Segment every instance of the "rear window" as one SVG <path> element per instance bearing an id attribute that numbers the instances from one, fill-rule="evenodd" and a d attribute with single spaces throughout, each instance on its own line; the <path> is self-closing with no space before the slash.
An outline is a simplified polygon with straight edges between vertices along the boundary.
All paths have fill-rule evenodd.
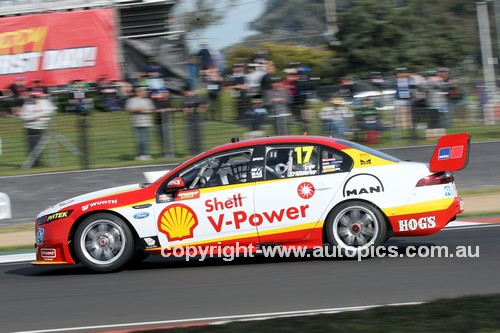
<path id="1" fill-rule="evenodd" d="M 341 144 L 364 152 L 383 159 L 394 162 L 401 162 L 401 160 L 393 156 L 379 151 L 363 145 L 349 141 L 340 139 L 336 141 Z"/>

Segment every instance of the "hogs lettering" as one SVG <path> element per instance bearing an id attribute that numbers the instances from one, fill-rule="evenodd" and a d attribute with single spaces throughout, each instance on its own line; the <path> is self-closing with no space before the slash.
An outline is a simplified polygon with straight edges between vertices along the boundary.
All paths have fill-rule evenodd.
<path id="1" fill-rule="evenodd" d="M 423 230 L 427 229 L 431 229 L 435 227 L 436 227 L 436 221 L 435 223 L 436 217 L 434 216 L 430 216 L 428 217 L 422 217 L 417 220 L 418 219 L 415 219 L 399 220 L 399 231 L 403 232 L 406 231 L 413 231 L 419 229 Z"/>

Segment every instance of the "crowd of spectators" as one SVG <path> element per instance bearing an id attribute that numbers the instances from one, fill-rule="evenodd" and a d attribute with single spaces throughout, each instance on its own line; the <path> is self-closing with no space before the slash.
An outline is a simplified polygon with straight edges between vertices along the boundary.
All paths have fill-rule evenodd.
<path id="1" fill-rule="evenodd" d="M 442 136 L 446 128 L 452 125 L 454 107 L 462 102 L 463 94 L 455 80 L 450 79 L 449 71 L 445 68 L 419 73 L 402 68 L 397 69 L 395 77 L 390 81 L 379 72 L 372 72 L 369 82 L 372 92 L 367 94 L 356 92 L 355 81 L 347 77 L 341 79 L 337 88 L 332 90 L 325 106 L 315 113 L 308 102 L 316 95 L 309 68 L 299 63 L 291 63 L 287 68 L 278 70 L 273 62 L 260 54 L 245 63 L 235 63 L 229 71 L 221 71 L 207 47 L 203 45 L 198 54 L 199 65 L 196 80 L 179 89 L 172 91 L 166 85 L 164 67 L 154 58 L 149 58 L 133 81 L 113 81 L 105 76 L 98 77 L 94 83 L 85 82 L 82 78 L 77 78 L 68 84 L 65 90 L 68 97 L 64 107 L 66 111 L 86 116 L 91 108 L 109 112 L 125 110 L 131 113 L 131 122 L 137 137 L 137 160 L 151 160 L 150 146 L 152 127 L 156 129 L 165 157 L 173 156 L 172 111 L 183 111 L 186 122 L 186 139 L 190 155 L 202 152 L 204 121 L 230 122 L 234 121 L 247 128 L 243 136 L 248 138 L 266 135 L 262 126 L 271 125 L 276 136 L 289 134 L 291 125 L 300 128 L 304 134 L 313 132 L 312 125 L 315 118 L 321 122 L 322 134 L 341 138 L 345 137 L 369 144 L 380 143 L 380 133 L 385 129 L 415 130 L 424 128 L 427 138 Z M 38 78 L 28 84 L 21 75 L 6 89 L 2 91 L 2 98 L 8 101 L 9 113 L 22 119 L 25 124 L 29 152 L 33 152 L 47 127 L 55 109 L 48 90 Z M 234 117 L 223 114 L 220 101 L 222 92 L 227 92 L 235 103 Z M 172 92 L 181 97 L 183 102 L 173 107 L 171 102 Z M 390 103 L 381 103 L 381 96 L 390 99 Z M 384 110 L 390 116 L 383 118 Z M 33 165 L 39 165 L 38 158 Z"/>

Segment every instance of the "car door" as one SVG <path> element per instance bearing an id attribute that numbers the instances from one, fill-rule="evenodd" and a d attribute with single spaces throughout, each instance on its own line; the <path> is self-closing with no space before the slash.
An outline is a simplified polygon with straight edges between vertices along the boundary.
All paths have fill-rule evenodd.
<path id="1" fill-rule="evenodd" d="M 314 229 L 321 226 L 328 207 L 352 167 L 352 159 L 347 155 L 335 149 L 311 144 L 294 144 L 292 145 L 274 145 L 266 147 L 263 179 L 257 185 L 255 189 L 255 215 L 259 216 L 257 226 L 260 243 L 279 243 L 306 239 Z"/>
<path id="2" fill-rule="evenodd" d="M 237 243 L 244 245 L 258 242 L 256 228 L 248 222 L 248 218 L 253 212 L 254 206 L 253 199 L 254 195 L 255 181 L 249 181 L 248 174 L 253 149 L 249 148 L 217 154 L 203 159 L 188 167 L 166 180 L 159 190 L 157 196 L 155 211 L 159 241 L 162 247 L 167 247 L 205 244 L 216 245 L 233 245 Z M 178 180 L 175 176 L 181 176 L 186 187 L 178 190 L 167 190 L 166 186 L 169 182 Z"/>

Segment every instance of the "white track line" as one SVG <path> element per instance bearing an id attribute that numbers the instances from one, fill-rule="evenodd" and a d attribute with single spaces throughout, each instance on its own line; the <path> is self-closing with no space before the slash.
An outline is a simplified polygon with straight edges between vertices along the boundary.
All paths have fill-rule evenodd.
<path id="1" fill-rule="evenodd" d="M 72 331 L 85 330 L 104 329 L 125 327 L 140 326 L 163 325 L 202 322 L 207 322 L 207 325 L 224 324 L 230 322 L 243 320 L 247 321 L 254 320 L 260 320 L 284 317 L 304 315 L 330 314 L 351 311 L 358 311 L 385 306 L 399 306 L 418 305 L 423 303 L 421 302 L 408 302 L 406 303 L 397 303 L 382 305 L 373 305 L 349 307 L 331 308 L 323 309 L 307 310 L 265 313 L 222 316 L 207 317 L 184 319 L 165 320 L 159 321 L 124 323 L 120 324 L 99 325 L 89 326 L 71 327 L 55 329 L 50 329 L 27 331 L 20 331 L 14 333 L 36 333 L 55 332 Z"/>
<path id="2" fill-rule="evenodd" d="M 4 255 L 0 256 L 0 264 L 7 263 L 12 263 L 29 261 L 33 261 L 37 258 L 36 257 L 35 253 L 22 253 L 24 254 L 20 254 Z"/>

